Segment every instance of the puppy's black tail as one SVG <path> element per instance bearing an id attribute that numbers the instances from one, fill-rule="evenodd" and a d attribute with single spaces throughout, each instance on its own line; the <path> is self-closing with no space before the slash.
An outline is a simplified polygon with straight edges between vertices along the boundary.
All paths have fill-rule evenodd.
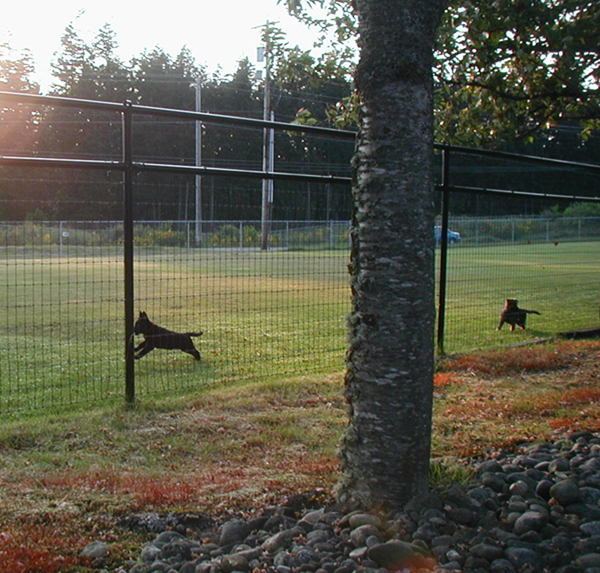
<path id="1" fill-rule="evenodd" d="M 525 312 L 529 314 L 535 314 L 540 315 L 540 312 L 534 310 L 530 310 L 522 309 Z"/>
<path id="2" fill-rule="evenodd" d="M 191 337 L 198 337 L 202 335 L 204 333 L 201 331 L 199 332 L 187 332 L 186 334 Z"/>

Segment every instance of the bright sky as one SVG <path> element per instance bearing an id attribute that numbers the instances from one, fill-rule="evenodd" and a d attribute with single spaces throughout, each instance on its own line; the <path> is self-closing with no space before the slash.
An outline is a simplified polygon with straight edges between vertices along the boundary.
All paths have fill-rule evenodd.
<path id="1" fill-rule="evenodd" d="M 177 0 L 171 0 L 165 4 L 150 4 L 133 0 L 59 0 L 52 2 L 45 0 L 4 0 L 0 9 L 0 43 L 7 43 L 16 50 L 29 49 L 33 56 L 37 74 L 36 80 L 41 83 L 42 92 L 47 92 L 52 82 L 50 64 L 61 47 L 60 40 L 67 25 L 72 22 L 85 41 L 92 42 L 98 30 L 108 22 L 116 34 L 120 57 L 126 62 L 146 49 L 150 50 L 158 45 L 171 56 L 176 56 L 184 45 L 190 49 L 198 65 L 205 65 L 209 74 L 221 67 L 224 74 L 234 72 L 241 57 L 248 57 L 252 63 L 256 63 L 256 52 L 260 42 L 260 31 L 255 28 L 269 21 L 274 22 L 287 33 L 288 42 L 307 50 L 312 47 L 313 35 L 302 25 L 288 15 L 283 6 L 277 5 L 277 0 L 218 0 L 193 2 Z"/>

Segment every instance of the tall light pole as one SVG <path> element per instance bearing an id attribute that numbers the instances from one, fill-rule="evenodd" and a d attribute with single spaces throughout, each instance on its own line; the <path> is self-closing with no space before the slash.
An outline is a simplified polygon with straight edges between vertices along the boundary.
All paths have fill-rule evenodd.
<path id="1" fill-rule="evenodd" d="M 265 178 L 262 185 L 261 226 L 261 250 L 268 250 L 269 226 L 273 196 L 273 180 Z M 270 58 L 268 32 L 269 22 L 267 22 L 265 30 L 265 47 L 258 52 L 258 62 L 265 61 L 263 116 L 264 121 L 273 121 L 273 114 L 271 110 L 270 93 L 270 67 L 271 63 Z M 272 172 L 274 168 L 274 130 L 265 127 L 263 134 L 263 173 Z"/>
<path id="2" fill-rule="evenodd" d="M 202 239 L 202 191 L 201 187 L 202 177 L 198 173 L 195 177 L 195 245 L 200 247 Z M 202 125 L 200 121 L 195 121 L 195 166 L 201 167 L 201 137 Z M 196 112 L 201 112 L 201 81 L 199 76 L 194 83 L 195 91 L 195 108 Z"/>

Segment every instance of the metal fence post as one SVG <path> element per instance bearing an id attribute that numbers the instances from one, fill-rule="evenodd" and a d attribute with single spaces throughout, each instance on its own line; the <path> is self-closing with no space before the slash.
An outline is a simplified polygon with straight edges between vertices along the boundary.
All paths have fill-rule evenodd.
<path id="1" fill-rule="evenodd" d="M 124 175 L 123 219 L 124 235 L 124 282 L 125 290 L 124 294 L 125 330 L 126 337 L 125 352 L 126 367 L 125 372 L 125 398 L 127 403 L 132 404 L 135 400 L 135 374 L 133 344 L 134 302 L 133 235 L 133 174 L 132 133 L 132 104 L 129 100 L 124 103 L 123 120 L 123 153 Z"/>
<path id="2" fill-rule="evenodd" d="M 437 337 L 437 347 L 439 355 L 444 355 L 444 340 L 445 318 L 447 269 L 447 256 L 448 242 L 447 238 L 448 226 L 449 204 L 449 189 L 450 157 L 448 149 L 442 149 L 442 204 L 441 238 L 440 245 L 441 249 L 440 256 L 439 290 L 438 295 Z"/>
<path id="3" fill-rule="evenodd" d="M 329 250 L 333 250 L 334 246 L 334 222 L 330 220 L 329 229 Z"/>

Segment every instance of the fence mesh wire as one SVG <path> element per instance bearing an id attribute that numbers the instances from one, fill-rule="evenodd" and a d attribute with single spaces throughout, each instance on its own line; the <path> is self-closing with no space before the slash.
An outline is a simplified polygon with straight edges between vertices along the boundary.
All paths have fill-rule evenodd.
<path id="1" fill-rule="evenodd" d="M 269 251 L 261 251 L 257 246 L 256 223 L 250 222 L 203 223 L 202 246 L 161 246 L 160 241 L 172 236 L 172 228 L 177 227 L 182 239 L 194 235 L 193 223 L 157 224 L 144 223 L 143 232 L 156 238 L 144 246 L 140 240 L 135 254 L 136 298 L 138 309 L 147 312 L 153 322 L 176 331 L 203 331 L 203 336 L 195 340 L 203 358 L 197 365 L 192 357 L 176 352 L 156 351 L 136 363 L 138 387 L 142 393 L 171 389 L 178 384 L 182 386 L 253 379 L 276 375 L 290 376 L 339 371 L 343 366 L 345 319 L 349 309 L 347 270 L 348 248 L 328 248 L 339 242 L 347 246 L 347 223 L 304 222 L 300 225 L 280 222 L 273 226 Z"/>
<path id="2" fill-rule="evenodd" d="M 175 350 L 156 350 L 136 362 L 136 394 L 140 396 L 197 389 L 207 385 L 277 376 L 298 376 L 339 371 L 344 367 L 345 319 L 349 309 L 347 278 L 348 222 L 278 222 L 272 224 L 268 251 L 259 250 L 258 222 L 203 222 L 200 243 L 195 243 L 197 224 L 189 221 L 141 221 L 135 224 L 135 311 L 146 311 L 153 322 L 175 331 L 204 331 L 195 341 L 203 359 L 198 363 L 191 356 Z M 0 362 L 0 409 L 2 413 L 64 406 L 123 398 L 124 349 L 122 224 L 118 222 L 57 222 L 4 222 L 0 227 L 0 276 L 2 355 Z"/>
<path id="3" fill-rule="evenodd" d="M 123 283 L 121 250 L 113 237 L 121 232 L 118 228 L 90 223 L 5 223 L 0 226 L 0 298 L 0 334 L 2 338 L 0 368 L 0 411 L 28 410 L 97 401 L 122 396 L 123 344 Z"/>
<path id="4" fill-rule="evenodd" d="M 276 158 L 275 171 L 312 172 L 311 179 L 281 178 L 272 193 L 268 229 L 260 223 L 264 190 L 255 170 L 247 178 L 228 172 L 218 177 L 203 175 L 201 187 L 187 169 L 192 164 L 175 136 L 171 150 L 147 145 L 169 124 L 135 119 L 131 152 L 136 161 L 172 162 L 168 170 L 138 168 L 129 181 L 125 172 L 105 166 L 104 161 L 121 159 L 121 107 L 103 110 L 72 122 L 49 123 L 62 141 L 60 157 L 103 160 L 101 168 L 16 165 L 0 162 L 0 414 L 124 399 L 125 389 L 126 306 L 124 245 L 131 237 L 121 222 L 124 190 L 134 189 L 134 314 L 145 310 L 153 322 L 175 331 L 204 331 L 196 341 L 202 361 L 176 350 L 156 350 L 135 362 L 136 397 L 192 391 L 206 386 L 278 376 L 292 377 L 341 371 L 346 344 L 346 317 L 351 307 L 348 280 L 350 194 L 344 178 L 332 184 L 334 174 L 347 176 L 354 135 L 336 143 L 326 141 L 331 135 L 302 133 L 277 139 L 278 145 L 302 151 L 289 166 L 284 152 Z M 519 342 L 598 324 L 600 217 L 592 216 L 567 217 L 539 194 L 575 193 L 597 199 L 598 171 L 487 155 L 474 159 L 473 153 L 458 149 L 439 171 L 438 184 L 452 189 L 450 213 L 473 213 L 469 218 L 451 217 L 446 288 L 444 350 L 449 353 Z M 227 131 L 226 142 L 204 158 L 205 166 L 261 169 L 260 145 L 251 153 L 228 145 L 244 143 L 250 131 L 262 142 L 263 126 Z M 529 316 L 526 331 L 495 330 L 505 299 L 516 298 L 522 307 L 540 312 Z M 502 195 L 503 191 L 538 194 L 537 198 Z M 496 217 L 498 211 L 515 216 Z M 188 140 L 194 131 L 186 125 Z"/>
<path id="5" fill-rule="evenodd" d="M 599 325 L 600 245 L 600 218 L 596 217 L 450 217 L 444 340 L 445 353 L 463 352 L 517 343 Z M 508 324 L 498 331 L 500 313 L 508 298 L 517 299 L 519 307 L 540 312 L 527 315 L 525 331 L 517 328 L 512 332 Z M 455 242 L 451 240 L 453 234 L 458 234 L 460 240 Z"/>
<path id="6" fill-rule="evenodd" d="M 270 249 L 262 252 L 259 247 L 259 221 L 202 222 L 200 243 L 196 243 L 197 225 L 191 221 L 138 221 L 135 226 L 135 311 L 146 311 L 153 322 L 175 331 L 204 331 L 195 341 L 203 359 L 199 362 L 178 350 L 156 350 L 136 362 L 136 394 L 140 396 L 196 390 L 206 386 L 278 376 L 291 377 L 341 371 L 347 336 L 345 320 L 350 308 L 347 268 L 349 223 L 345 221 L 275 222 L 271 224 Z M 6 222 L 0 225 L 0 311 L 1 315 L 0 408 L 3 413 L 123 399 L 124 352 L 122 223 L 116 222 Z M 444 350 L 449 353 L 514 343 L 598 324 L 600 218 L 450 218 L 450 230 L 461 238 L 449 247 Z M 527 330 L 511 332 L 507 324 L 497 332 L 499 313 L 506 298 L 517 298 L 520 306 L 541 313 L 528 316 Z"/>

